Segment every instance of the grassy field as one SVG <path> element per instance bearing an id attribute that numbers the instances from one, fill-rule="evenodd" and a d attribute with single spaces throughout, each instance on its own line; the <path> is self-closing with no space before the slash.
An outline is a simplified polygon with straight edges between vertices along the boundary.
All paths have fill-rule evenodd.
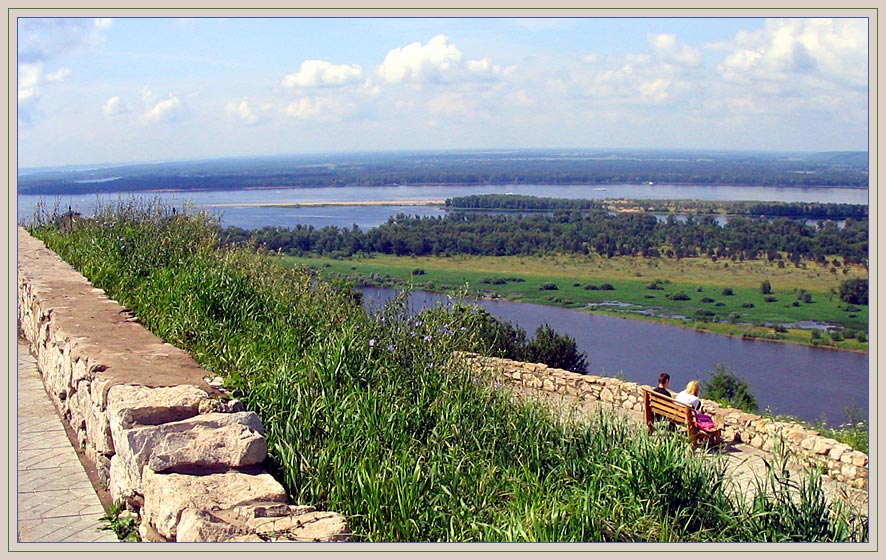
<path id="1" fill-rule="evenodd" d="M 767 261 L 715 262 L 705 258 L 682 259 L 617 258 L 561 256 L 537 257 L 399 257 L 381 254 L 347 259 L 294 257 L 282 257 L 287 264 L 316 268 L 331 276 L 344 277 L 377 285 L 396 285 L 436 291 L 447 291 L 467 286 L 474 295 L 592 310 L 599 313 L 623 316 L 695 328 L 726 335 L 763 338 L 793 343 L 823 345 L 858 351 L 867 351 L 868 306 L 847 307 L 837 296 L 841 281 L 854 277 L 867 277 L 867 271 L 858 266 L 832 272 L 829 268 L 812 263 L 799 267 L 789 264 L 782 268 Z M 775 328 L 769 325 L 797 323 L 801 321 L 811 321 L 838 325 L 844 329 L 840 335 L 814 334 L 812 330 Z M 772 292 L 764 296 L 760 285 L 768 279 Z M 601 305 L 606 302 L 631 303 L 631 308 Z M 862 342 L 854 337 L 854 333 L 863 333 Z M 636 311 L 653 311 L 653 316 L 641 314 Z M 612 290 L 600 289 L 605 284 L 612 285 Z"/>

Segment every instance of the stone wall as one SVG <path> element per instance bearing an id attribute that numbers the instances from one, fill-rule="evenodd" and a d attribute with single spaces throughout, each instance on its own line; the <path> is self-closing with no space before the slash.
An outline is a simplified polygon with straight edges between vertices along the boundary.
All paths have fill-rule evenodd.
<path id="1" fill-rule="evenodd" d="M 704 409 L 711 411 L 716 424 L 723 427 L 724 438 L 728 441 L 740 442 L 770 452 L 778 439 L 782 440 L 791 457 L 800 464 L 822 466 L 824 475 L 855 488 L 868 490 L 868 455 L 796 423 L 783 422 L 719 405 L 713 401 L 703 400 Z M 499 380 L 549 392 L 570 395 L 580 399 L 611 403 L 614 407 L 644 413 L 643 389 L 651 386 L 612 378 L 581 374 L 549 367 L 544 364 L 529 363 L 466 354 L 476 371 L 488 374 Z"/>
<path id="2" fill-rule="evenodd" d="M 234 400 L 188 354 L 160 340 L 139 324 L 137 318 L 103 293 L 22 228 L 18 229 L 18 318 L 20 333 L 29 342 L 47 391 L 60 414 L 72 429 L 87 460 L 95 465 L 101 483 L 113 498 L 139 514 L 142 540 L 162 542 L 347 541 L 347 521 L 338 513 L 317 511 L 311 506 L 289 504 L 285 488 L 261 467 L 268 451 L 261 419 Z"/>

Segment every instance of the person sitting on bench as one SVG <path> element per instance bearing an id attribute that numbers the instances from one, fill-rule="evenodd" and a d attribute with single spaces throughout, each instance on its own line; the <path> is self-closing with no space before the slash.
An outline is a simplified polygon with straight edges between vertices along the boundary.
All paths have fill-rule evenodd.
<path id="1" fill-rule="evenodd" d="M 712 418 L 706 413 L 699 398 L 700 388 L 698 380 L 692 380 L 687 384 L 686 389 L 677 394 L 674 400 L 688 405 L 696 411 L 695 417 L 697 426 L 703 430 L 710 431 L 715 430 L 716 426 Z"/>

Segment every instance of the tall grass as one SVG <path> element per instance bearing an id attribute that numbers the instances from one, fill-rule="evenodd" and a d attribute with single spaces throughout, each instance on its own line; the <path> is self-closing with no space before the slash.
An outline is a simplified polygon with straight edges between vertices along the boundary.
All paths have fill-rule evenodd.
<path id="1" fill-rule="evenodd" d="M 205 368 L 223 376 L 235 395 L 262 418 L 269 444 L 268 468 L 285 486 L 294 501 L 340 512 L 348 517 L 354 540 L 393 542 L 616 542 L 661 541 L 688 542 L 829 540 L 856 541 L 868 538 L 865 524 L 834 516 L 814 487 L 802 489 L 800 497 L 779 493 L 781 486 L 761 487 L 768 496 L 749 502 L 735 497 L 721 461 L 694 453 L 680 436 L 664 432 L 651 437 L 618 413 L 602 411 L 588 421 L 561 422 L 539 403 L 516 400 L 453 356 L 456 350 L 482 351 L 471 331 L 478 309 L 467 306 L 441 307 L 412 315 L 403 296 L 376 313 L 366 313 L 348 286 L 322 281 L 307 271 L 279 267 L 269 255 L 217 245 L 217 225 L 206 215 L 190 210 L 174 215 L 151 204 L 121 204 L 66 232 L 55 226 L 55 215 L 37 218 L 31 232 L 123 305 L 132 309 L 145 326 L 169 342 L 190 351 Z M 800 514 L 787 517 L 781 511 L 795 507 Z"/>

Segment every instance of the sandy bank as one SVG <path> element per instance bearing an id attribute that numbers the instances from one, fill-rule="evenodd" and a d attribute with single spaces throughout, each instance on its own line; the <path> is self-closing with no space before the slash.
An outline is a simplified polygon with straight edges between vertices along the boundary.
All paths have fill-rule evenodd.
<path id="1" fill-rule="evenodd" d="M 339 206 L 440 206 L 445 204 L 445 200 L 379 200 L 377 201 L 320 201 L 298 202 L 260 202 L 238 203 L 203 204 L 200 206 L 211 207 L 289 207 L 293 208 L 304 207 Z"/>

